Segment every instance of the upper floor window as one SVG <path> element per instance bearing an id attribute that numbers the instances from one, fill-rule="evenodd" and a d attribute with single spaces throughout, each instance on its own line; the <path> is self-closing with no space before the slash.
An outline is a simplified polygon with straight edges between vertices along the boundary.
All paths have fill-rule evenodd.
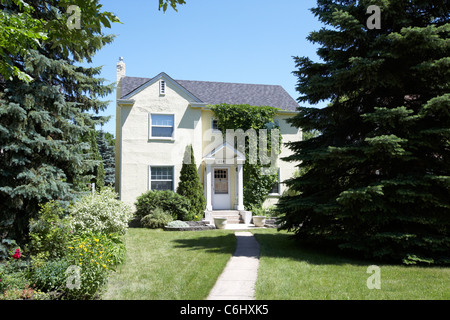
<path id="1" fill-rule="evenodd" d="M 174 114 L 150 114 L 150 138 L 169 138 L 174 139 Z"/>

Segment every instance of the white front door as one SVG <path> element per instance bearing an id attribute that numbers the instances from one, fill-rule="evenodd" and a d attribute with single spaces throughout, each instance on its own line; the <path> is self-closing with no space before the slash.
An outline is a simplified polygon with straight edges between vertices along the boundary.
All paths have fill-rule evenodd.
<path id="1" fill-rule="evenodd" d="M 230 175 L 229 168 L 213 168 L 213 179 L 212 183 L 213 185 L 213 189 L 212 202 L 213 210 L 226 210 L 231 209 L 231 205 L 230 182 Z"/>

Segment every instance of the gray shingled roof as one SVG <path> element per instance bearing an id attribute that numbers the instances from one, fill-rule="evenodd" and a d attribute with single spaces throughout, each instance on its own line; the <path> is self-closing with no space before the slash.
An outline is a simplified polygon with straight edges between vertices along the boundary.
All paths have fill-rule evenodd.
<path id="1" fill-rule="evenodd" d="M 244 84 L 238 83 L 180 80 L 174 80 L 180 85 L 204 103 L 209 104 L 218 104 L 222 103 L 233 104 L 247 104 L 255 106 L 270 106 L 289 111 L 296 111 L 298 104 L 281 86 L 277 85 Z M 126 96 L 146 83 L 152 80 L 151 78 L 124 77 L 122 80 L 122 97 Z"/>
<path id="2" fill-rule="evenodd" d="M 149 78 L 129 77 L 127 76 L 121 79 L 121 98 L 122 98 L 129 94 L 144 84 L 153 79 Z"/>

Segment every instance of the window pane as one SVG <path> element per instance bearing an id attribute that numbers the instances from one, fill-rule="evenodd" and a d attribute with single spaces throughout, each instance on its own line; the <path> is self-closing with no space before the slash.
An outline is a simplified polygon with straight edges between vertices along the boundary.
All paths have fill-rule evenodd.
<path id="1" fill-rule="evenodd" d="M 173 167 L 167 166 L 169 167 L 151 167 L 151 186 L 150 184 L 151 190 L 173 190 Z"/>
<path id="2" fill-rule="evenodd" d="M 273 187 L 271 191 L 270 192 L 270 193 L 275 194 L 279 194 L 279 183 L 277 182 Z"/>
<path id="3" fill-rule="evenodd" d="M 173 127 L 174 121 L 174 116 L 172 115 L 164 115 L 152 114 L 152 126 L 166 126 Z"/>
<path id="4" fill-rule="evenodd" d="M 172 137 L 173 135 L 173 127 L 152 127 L 152 137 Z"/>
<path id="5" fill-rule="evenodd" d="M 151 184 L 151 190 L 173 190 L 173 182 L 171 181 L 152 181 Z"/>
<path id="6" fill-rule="evenodd" d="M 171 167 L 151 167 L 151 180 L 173 180 L 173 168 Z"/>

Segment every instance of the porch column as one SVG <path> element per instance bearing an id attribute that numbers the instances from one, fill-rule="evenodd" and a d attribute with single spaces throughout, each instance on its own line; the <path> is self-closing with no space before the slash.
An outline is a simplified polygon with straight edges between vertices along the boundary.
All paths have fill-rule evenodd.
<path id="1" fill-rule="evenodd" d="M 238 203 L 237 210 L 242 211 L 244 210 L 243 193 L 243 164 L 238 164 Z"/>
<path id="2" fill-rule="evenodd" d="M 206 210 L 208 211 L 212 211 L 212 185 L 211 168 L 211 164 L 207 163 L 206 168 Z"/>

